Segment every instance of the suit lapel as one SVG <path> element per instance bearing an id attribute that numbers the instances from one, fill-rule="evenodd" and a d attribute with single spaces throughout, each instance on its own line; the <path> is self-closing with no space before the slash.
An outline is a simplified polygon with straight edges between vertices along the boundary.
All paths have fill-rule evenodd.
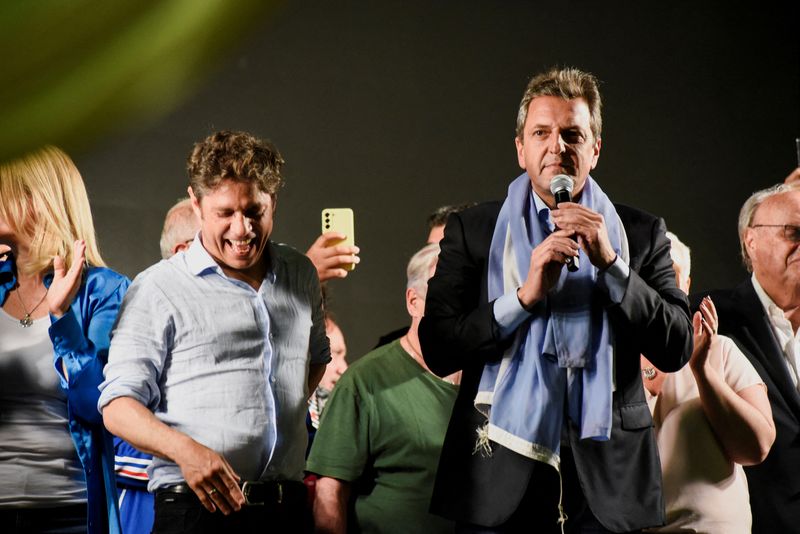
<path id="1" fill-rule="evenodd" d="M 743 320 L 732 337 L 737 338 L 744 346 L 761 364 L 782 397 L 793 412 L 800 418 L 800 395 L 792 380 L 788 370 L 783 351 L 779 345 L 762 305 L 752 285 L 752 281 L 748 281 L 736 288 L 734 295 L 734 303 L 742 316 Z"/>

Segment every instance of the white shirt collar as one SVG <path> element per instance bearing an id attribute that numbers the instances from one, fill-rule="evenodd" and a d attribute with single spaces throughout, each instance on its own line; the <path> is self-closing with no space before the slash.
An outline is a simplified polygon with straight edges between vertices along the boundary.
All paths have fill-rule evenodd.
<path id="1" fill-rule="evenodd" d="M 778 307 L 765 291 L 758 281 L 754 273 L 753 272 L 751 279 L 756 293 L 760 301 L 766 312 L 771 324 L 774 326 L 782 328 L 787 324 L 791 331 L 791 324 L 780 307 Z"/>
<path id="2" fill-rule="evenodd" d="M 190 246 L 185 252 L 186 263 L 189 270 L 194 276 L 199 276 L 208 271 L 216 272 L 224 277 L 228 278 L 220 266 L 204 247 L 201 241 L 200 231 L 198 232 Z M 271 284 L 274 284 L 276 280 L 275 266 L 273 265 L 270 270 L 265 276 L 265 280 Z M 271 241 L 267 245 L 270 249 L 274 246 Z M 275 258 L 276 254 L 271 254 L 271 258 Z"/>

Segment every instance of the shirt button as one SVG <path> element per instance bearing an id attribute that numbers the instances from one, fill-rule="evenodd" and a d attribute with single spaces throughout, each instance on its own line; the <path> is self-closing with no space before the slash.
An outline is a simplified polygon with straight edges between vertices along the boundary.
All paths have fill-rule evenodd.
<path id="1" fill-rule="evenodd" d="M 273 376 L 269 378 L 272 383 L 276 383 L 277 382 L 277 378 L 275 376 Z"/>
<path id="2" fill-rule="evenodd" d="M 268 335 L 268 336 L 271 341 L 274 337 L 274 335 L 271 331 Z"/>

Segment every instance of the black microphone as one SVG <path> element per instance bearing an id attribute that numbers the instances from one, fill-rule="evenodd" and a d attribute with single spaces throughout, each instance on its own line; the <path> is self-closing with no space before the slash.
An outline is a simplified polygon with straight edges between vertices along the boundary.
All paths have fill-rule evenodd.
<path id="1" fill-rule="evenodd" d="M 574 187 L 574 180 L 570 176 L 563 174 L 559 174 L 552 178 L 550 185 L 550 190 L 554 197 L 556 206 L 562 202 L 572 202 L 572 191 Z M 579 270 L 579 256 L 568 256 L 565 262 L 569 272 L 575 272 Z M 577 241 L 575 237 L 572 238 Z"/>

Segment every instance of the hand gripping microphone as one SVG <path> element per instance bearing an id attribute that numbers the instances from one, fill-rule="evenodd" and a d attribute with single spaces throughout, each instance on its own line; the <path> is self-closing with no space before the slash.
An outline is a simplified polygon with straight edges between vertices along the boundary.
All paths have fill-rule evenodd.
<path id="1" fill-rule="evenodd" d="M 556 206 L 562 202 L 572 202 L 572 197 L 571 193 L 574 187 L 574 181 L 570 176 L 563 174 L 559 174 L 552 178 L 550 185 L 550 190 L 554 197 Z M 569 272 L 575 272 L 579 270 L 579 257 L 568 256 L 565 262 Z M 574 235 L 572 239 L 576 240 Z"/>

